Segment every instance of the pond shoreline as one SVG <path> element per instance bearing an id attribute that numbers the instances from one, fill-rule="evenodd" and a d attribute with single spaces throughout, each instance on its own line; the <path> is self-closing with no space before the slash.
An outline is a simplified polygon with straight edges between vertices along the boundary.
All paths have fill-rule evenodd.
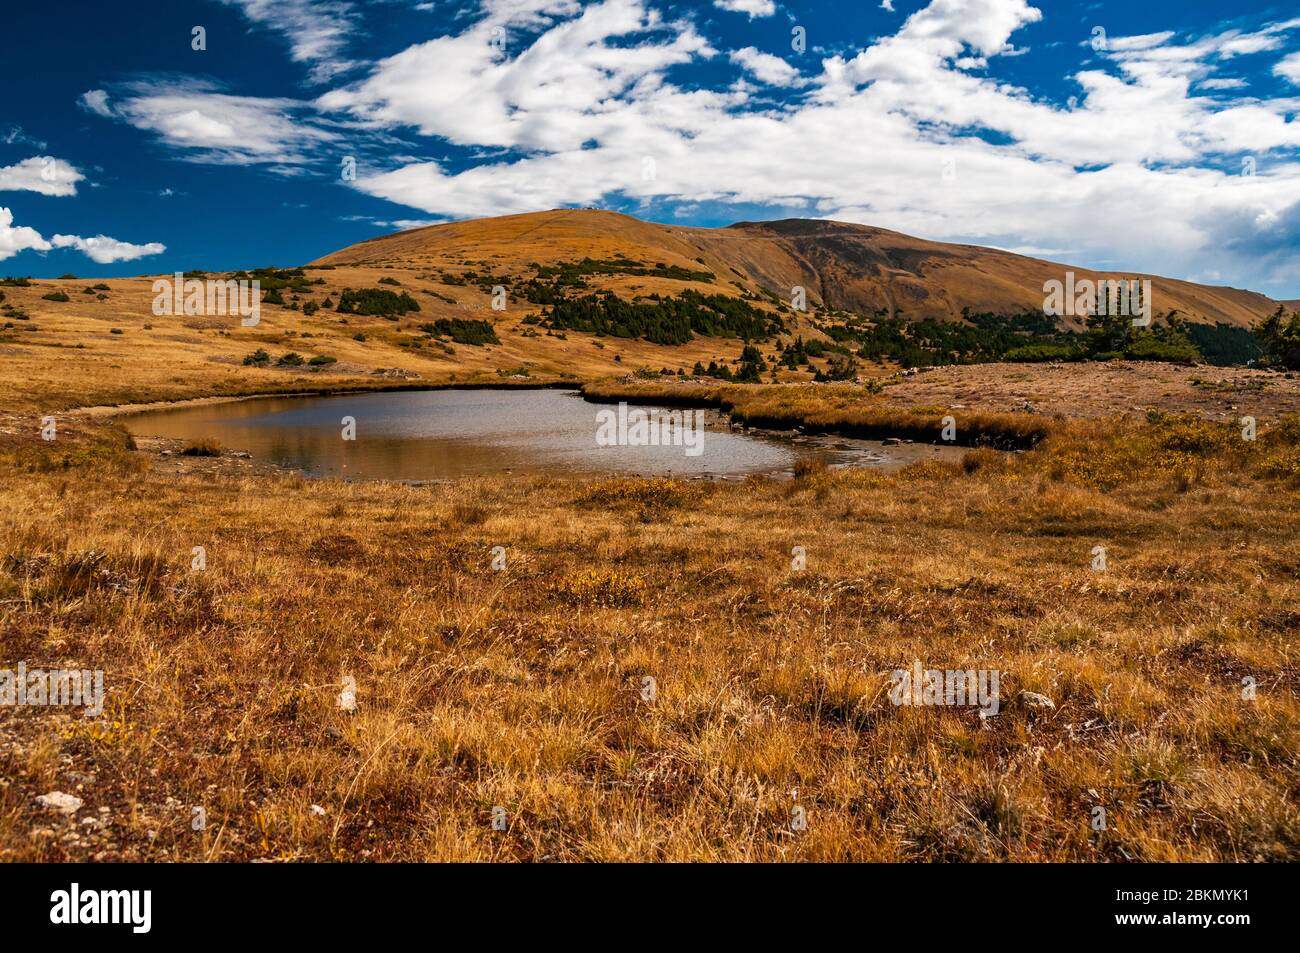
<path id="1" fill-rule="evenodd" d="M 475 382 L 416 383 L 408 382 L 386 386 L 334 388 L 317 388 L 230 395 L 220 395 L 126 404 L 91 405 L 67 411 L 66 415 L 102 418 L 261 399 L 323 397 L 402 392 L 460 390 L 581 390 L 582 384 L 568 381 L 526 382 Z"/>
<path id="2" fill-rule="evenodd" d="M 877 441 L 893 439 L 970 448 L 985 446 L 1001 450 L 1030 450 L 1053 429 L 1047 420 L 1020 414 L 963 412 L 953 441 L 944 441 L 942 421 L 933 415 L 920 415 L 903 408 L 865 407 L 848 412 L 806 411 L 793 407 L 776 407 L 745 385 L 711 385 L 689 382 L 669 386 L 654 381 L 527 381 L 405 382 L 367 387 L 324 387 L 235 395 L 218 395 L 130 404 L 89 406 L 70 411 L 67 415 L 96 418 L 113 417 L 234 402 L 283 397 L 328 397 L 361 394 L 471 390 L 551 390 L 574 391 L 587 403 L 616 405 L 621 402 L 677 408 L 714 409 L 751 431 L 781 435 L 795 433 Z"/>
<path id="3" fill-rule="evenodd" d="M 725 479 L 763 473 L 794 474 L 799 459 L 817 458 L 832 466 L 893 470 L 924 459 L 949 459 L 962 448 L 899 439 L 868 441 L 827 433 L 737 425 L 709 409 L 688 427 L 714 432 L 704 459 L 688 451 L 683 459 L 655 460 L 658 437 L 644 444 L 633 441 L 618 457 L 607 457 L 589 447 L 599 415 L 576 387 L 537 388 L 476 386 L 408 389 L 405 394 L 387 392 L 219 397 L 105 409 L 127 427 L 141 451 L 185 472 L 233 468 L 244 471 L 265 469 L 297 472 L 307 476 L 422 483 L 492 472 L 523 472 L 555 466 L 578 473 L 623 472 L 630 476 L 660 475 Z M 329 438 L 341 420 L 345 430 L 362 420 L 362 429 L 379 443 L 347 444 Z M 653 396 L 630 400 L 640 410 L 664 406 Z M 536 447 L 526 449 L 521 434 L 536 432 Z M 553 396 L 527 396 L 522 390 L 549 390 Z M 379 399 L 363 408 L 352 399 Z M 186 458 L 184 451 L 197 449 L 198 460 Z M 205 443 L 222 452 L 204 453 Z M 251 430 L 241 420 L 259 421 Z"/>

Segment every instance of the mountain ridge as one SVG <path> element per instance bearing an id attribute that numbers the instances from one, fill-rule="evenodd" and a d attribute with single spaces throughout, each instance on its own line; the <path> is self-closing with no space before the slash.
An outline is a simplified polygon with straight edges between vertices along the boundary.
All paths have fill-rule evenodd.
<path id="1" fill-rule="evenodd" d="M 368 239 L 316 259 L 315 265 L 426 263 L 430 266 L 490 265 L 520 275 L 532 265 L 591 259 L 627 258 L 713 271 L 716 280 L 702 283 L 728 294 L 758 294 L 789 302 L 793 287 L 805 287 L 809 306 L 879 316 L 957 321 L 965 314 L 1042 312 L 1044 283 L 1073 272 L 1078 280 L 1151 279 L 1155 315 L 1176 311 L 1189 321 L 1248 327 L 1280 303 L 1252 290 L 1209 285 L 1133 271 L 1104 272 L 979 245 L 937 242 L 874 226 L 820 219 L 784 219 L 762 222 L 741 221 L 721 228 L 661 224 L 610 210 L 558 209 L 549 211 L 441 223 Z M 1066 317 L 1059 322 L 1062 328 L 1079 330 L 1083 319 Z"/>

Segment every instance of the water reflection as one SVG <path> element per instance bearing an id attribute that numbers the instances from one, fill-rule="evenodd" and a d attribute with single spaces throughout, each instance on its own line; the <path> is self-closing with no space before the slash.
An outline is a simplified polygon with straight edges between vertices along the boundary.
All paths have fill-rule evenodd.
<path id="1" fill-rule="evenodd" d="M 707 412 L 701 454 L 691 457 L 680 447 L 597 446 L 597 414 L 604 406 L 586 402 L 574 392 L 554 390 L 488 389 L 390 392 L 322 397 L 275 397 L 187 407 L 129 416 L 123 422 L 135 435 L 186 440 L 215 439 L 226 449 L 250 451 L 254 458 L 296 468 L 314 476 L 420 481 L 511 471 L 734 477 L 789 471 L 800 458 L 819 458 L 831 465 L 893 466 L 919 454 L 942 455 L 952 447 L 885 448 L 873 441 L 801 438 L 797 441 L 778 436 L 729 431 L 715 412 Z M 356 419 L 356 440 L 342 440 L 343 417 Z"/>

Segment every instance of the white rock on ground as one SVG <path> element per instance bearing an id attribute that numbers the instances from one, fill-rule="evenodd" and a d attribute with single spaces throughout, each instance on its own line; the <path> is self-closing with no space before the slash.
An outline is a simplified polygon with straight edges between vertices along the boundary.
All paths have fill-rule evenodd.
<path id="1" fill-rule="evenodd" d="M 1037 708 L 1047 708 L 1054 709 L 1056 706 L 1052 699 L 1044 695 L 1038 693 L 1027 691 L 1021 691 L 1020 696 L 1027 706 Z"/>
<path id="2" fill-rule="evenodd" d="M 73 814 L 82 807 L 83 803 L 82 799 L 70 794 L 58 791 L 54 791 L 41 795 L 36 798 L 37 803 L 44 807 L 66 815 Z"/>

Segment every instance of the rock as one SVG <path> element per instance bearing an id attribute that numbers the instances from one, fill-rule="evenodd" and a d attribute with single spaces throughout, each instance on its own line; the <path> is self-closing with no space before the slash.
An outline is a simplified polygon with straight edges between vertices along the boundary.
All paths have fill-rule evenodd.
<path id="1" fill-rule="evenodd" d="M 41 795 L 36 798 L 37 803 L 46 808 L 67 815 L 72 815 L 83 806 L 83 800 L 77 797 L 60 791 L 53 791 L 46 794 Z"/>
<path id="2" fill-rule="evenodd" d="M 887 446 L 895 446 L 901 444 L 901 439 L 894 437 L 889 437 L 891 438 L 886 438 L 882 441 L 882 445 Z"/>
<path id="3" fill-rule="evenodd" d="M 1035 692 L 1027 691 L 1022 691 L 1019 697 L 1028 707 L 1054 709 L 1056 706 L 1052 699 L 1044 695 Z"/>
<path id="4" fill-rule="evenodd" d="M 346 687 L 339 695 L 337 699 L 337 708 L 342 711 L 347 712 L 355 712 L 357 708 L 355 689 L 350 687 Z"/>
<path id="5" fill-rule="evenodd" d="M 328 812 L 321 806 L 313 803 L 310 807 L 310 813 L 317 816 L 324 816 Z"/>

